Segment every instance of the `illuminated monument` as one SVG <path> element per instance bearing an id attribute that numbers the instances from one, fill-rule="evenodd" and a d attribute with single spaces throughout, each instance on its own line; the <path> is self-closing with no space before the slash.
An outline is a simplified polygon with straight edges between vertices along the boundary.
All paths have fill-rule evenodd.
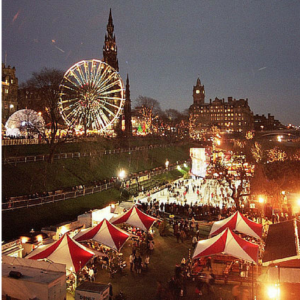
<path id="1" fill-rule="evenodd" d="M 209 149 L 205 148 L 190 148 L 190 156 L 192 160 L 192 169 L 191 171 L 192 175 L 197 176 L 203 177 L 203 179 L 206 175 L 206 170 L 210 160 L 210 153 Z"/>

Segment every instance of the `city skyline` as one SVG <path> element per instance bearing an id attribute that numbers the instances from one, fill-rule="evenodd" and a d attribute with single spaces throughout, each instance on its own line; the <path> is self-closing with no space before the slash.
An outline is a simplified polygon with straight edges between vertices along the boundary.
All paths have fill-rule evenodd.
<path id="1" fill-rule="evenodd" d="M 19 1 L 12 2 L 4 0 L 2 4 L 2 62 L 16 67 L 16 75 L 21 83 L 29 79 L 33 71 L 40 71 L 43 67 L 60 69 L 65 71 L 82 59 L 102 59 L 102 51 L 110 7 L 112 11 L 121 78 L 125 81 L 128 72 L 130 81 L 132 102 L 140 95 L 154 98 L 160 102 L 162 109 L 172 108 L 182 111 L 190 107 L 193 102 L 193 88 L 198 76 L 205 87 L 206 103 L 215 98 L 248 98 L 250 107 L 254 114 L 271 114 L 284 124 L 299 125 L 300 63 L 299 53 L 300 43 L 298 38 L 300 31 L 299 21 L 300 3 L 296 1 L 190 1 L 138 1 L 90 1 L 84 3 L 80 1 L 23 2 Z"/>

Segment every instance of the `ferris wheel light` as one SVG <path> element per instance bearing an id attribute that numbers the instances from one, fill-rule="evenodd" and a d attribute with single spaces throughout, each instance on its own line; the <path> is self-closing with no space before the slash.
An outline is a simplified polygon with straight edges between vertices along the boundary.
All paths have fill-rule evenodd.
<path id="1" fill-rule="evenodd" d="M 113 125 L 121 113 L 125 102 L 124 97 L 125 90 L 124 85 L 119 73 L 107 64 L 99 60 L 94 59 L 92 60 L 78 62 L 65 73 L 64 78 L 60 86 L 59 109 L 64 121 L 68 124 L 72 123 L 73 127 L 83 124 L 86 129 L 97 130 L 103 132 Z"/>

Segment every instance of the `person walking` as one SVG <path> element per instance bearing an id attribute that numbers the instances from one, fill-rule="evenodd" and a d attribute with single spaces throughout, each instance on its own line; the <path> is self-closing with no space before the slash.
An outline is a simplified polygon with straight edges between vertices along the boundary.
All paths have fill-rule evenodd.
<path id="1" fill-rule="evenodd" d="M 240 292 L 240 287 L 241 283 L 240 283 L 236 285 L 234 287 L 233 285 L 232 291 L 232 295 L 234 300 L 240 300 L 241 290 Z"/>
<path id="2" fill-rule="evenodd" d="M 132 252 L 129 257 L 130 269 L 131 273 L 133 271 L 133 267 L 135 258 L 135 256 Z"/>
<path id="3" fill-rule="evenodd" d="M 149 246 L 150 254 L 152 254 L 154 249 L 154 242 L 151 240 L 150 239 Z"/>
<path id="4" fill-rule="evenodd" d="M 151 256 L 147 255 L 144 262 L 146 267 L 146 270 L 148 270 L 148 266 L 150 262 L 150 257 Z"/>
<path id="5" fill-rule="evenodd" d="M 206 264 L 207 270 L 212 270 L 211 261 L 211 257 L 208 257 L 206 261 Z"/>
<path id="6" fill-rule="evenodd" d="M 138 256 L 137 259 L 136 264 L 137 264 L 136 266 L 136 270 L 137 274 L 141 274 L 142 266 L 142 260 L 141 256 Z"/>
<path id="7" fill-rule="evenodd" d="M 182 243 L 184 243 L 184 239 L 186 238 L 186 234 L 184 230 L 182 229 L 180 233 L 180 238 Z"/>
<path id="8" fill-rule="evenodd" d="M 192 240 L 192 245 L 194 249 L 195 249 L 195 248 L 197 244 L 198 240 L 196 236 L 194 236 Z"/>

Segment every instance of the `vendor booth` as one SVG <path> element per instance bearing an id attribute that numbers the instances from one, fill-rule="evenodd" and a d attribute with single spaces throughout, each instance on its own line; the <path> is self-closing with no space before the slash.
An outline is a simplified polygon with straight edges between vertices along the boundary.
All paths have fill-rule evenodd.
<path id="1" fill-rule="evenodd" d="M 138 228 L 144 231 L 148 231 L 151 227 L 158 219 L 150 216 L 146 214 L 141 211 L 135 206 L 123 214 L 119 216 L 112 219 L 111 223 L 115 225 L 125 223 Z"/>
<path id="2" fill-rule="evenodd" d="M 110 289 L 109 285 L 89 282 L 84 282 L 78 287 L 77 288 L 75 292 L 75 300 L 89 299 L 98 300 L 109 300 L 109 289 Z"/>
<path id="3" fill-rule="evenodd" d="M 95 241 L 100 244 L 102 244 L 116 251 L 120 251 L 120 250 L 130 236 L 131 235 L 111 224 L 105 219 L 94 227 L 86 230 L 83 230 L 74 237 L 75 240 L 79 242 L 91 240 Z"/>
<path id="4" fill-rule="evenodd" d="M 66 299 L 66 265 L 53 263 L 42 261 L 34 261 L 21 258 L 15 258 L 4 255 L 2 257 L 2 299 L 37 299 L 44 300 L 53 299 L 62 300 Z"/>
<path id="5" fill-rule="evenodd" d="M 52 261 L 56 263 L 61 263 L 66 264 L 67 271 L 76 273 L 87 264 L 88 261 L 94 256 L 93 252 L 89 250 L 85 247 L 71 238 L 65 233 L 58 241 L 46 246 L 41 246 L 37 248 L 29 254 L 26 258 L 29 259 L 39 260 L 46 259 Z"/>
<path id="6" fill-rule="evenodd" d="M 257 264 L 258 262 L 258 256 L 259 246 L 244 240 L 227 228 L 221 233 L 213 237 L 206 240 L 198 241 L 198 242 L 194 251 L 192 258 L 195 259 L 205 256 L 209 256 L 217 254 L 227 254 L 249 262 Z"/>
<path id="7" fill-rule="evenodd" d="M 259 224 L 248 219 L 242 214 L 238 211 L 231 216 L 230 217 L 220 221 L 214 222 L 210 232 L 210 236 L 213 236 L 218 234 L 222 232 L 227 228 L 250 236 L 259 239 L 263 238 L 262 237 L 262 224 Z"/>

